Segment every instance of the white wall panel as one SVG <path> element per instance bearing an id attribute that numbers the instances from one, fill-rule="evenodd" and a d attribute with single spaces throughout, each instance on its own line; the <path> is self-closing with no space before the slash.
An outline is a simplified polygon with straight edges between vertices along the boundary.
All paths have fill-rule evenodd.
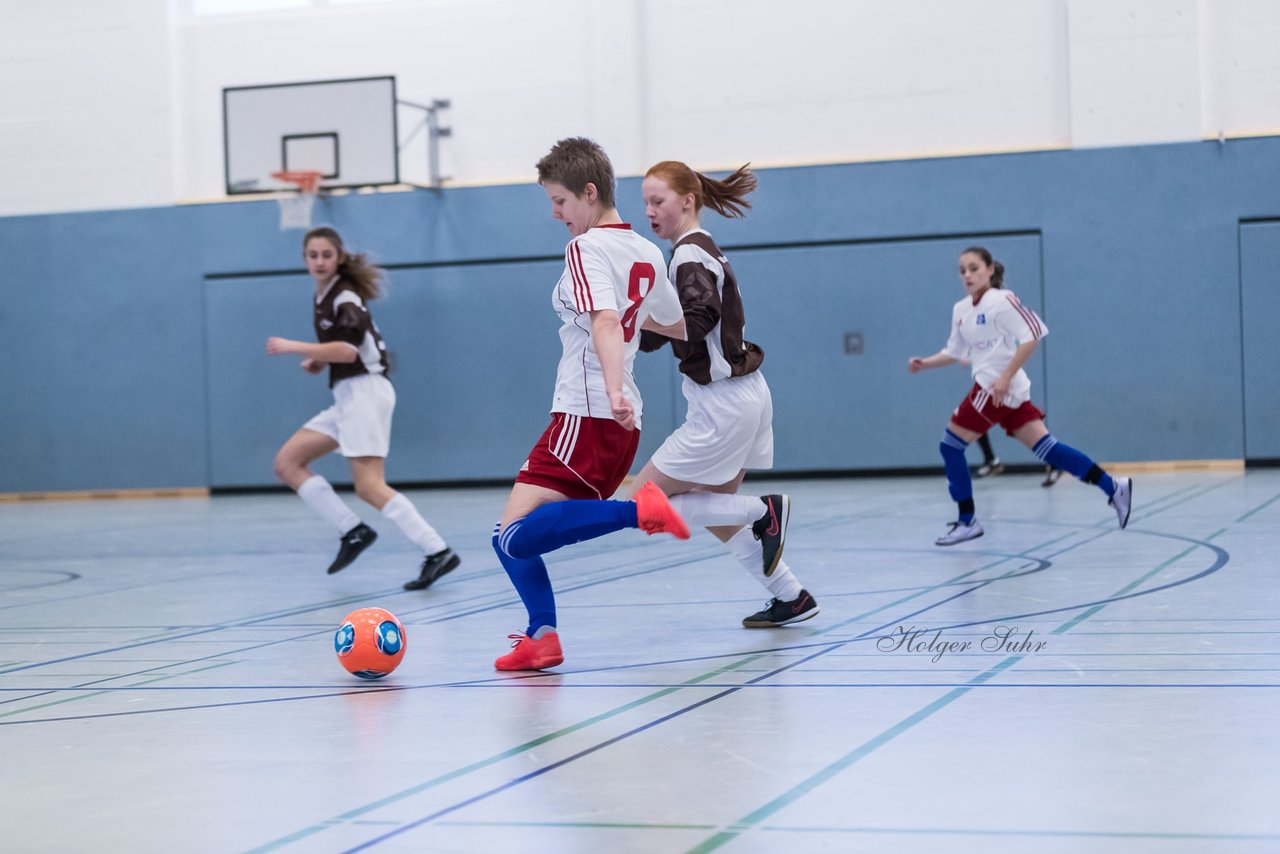
<path id="1" fill-rule="evenodd" d="M 0 73 L 19 84 L 0 88 L 0 214 L 145 205 L 222 196 L 221 94 L 223 87 L 391 74 L 405 100 L 451 99 L 441 121 L 454 132 L 442 146 L 442 171 L 457 184 L 530 180 L 536 159 L 559 137 L 583 133 L 603 142 L 621 174 L 637 174 L 658 158 L 679 157 L 704 168 L 883 159 L 1053 147 L 1125 145 L 1280 132 L 1280 3 L 1272 0 L 860 0 L 611 0 L 432 0 L 314 6 L 306 10 L 191 18 L 172 12 L 166 0 L 13 0 L 0 4 Z M 419 132 L 402 159 L 402 176 L 419 184 L 428 181 L 424 136 Z M 401 110 L 401 136 L 406 138 L 420 114 Z"/>
<path id="2" fill-rule="evenodd" d="M 8 1 L 0 18 L 0 73 L 7 82 L 0 92 L 0 214 L 26 213 L 168 204 L 174 200 L 169 86 L 170 50 L 168 4 L 151 0 L 59 0 L 39 3 Z"/>
<path id="3" fill-rule="evenodd" d="M 1280 4 L 1272 0 L 1201 0 L 1202 40 L 1202 60 L 1205 68 L 1203 98 L 1204 110 L 1202 132 L 1205 137 L 1256 135 L 1280 133 Z"/>
<path id="4" fill-rule="evenodd" d="M 533 164 L 551 142 L 568 134 L 589 134 L 604 143 L 622 174 L 640 173 L 655 159 L 674 156 L 700 163 L 799 163 L 1069 145 L 1063 0 L 984 0 L 959 7 L 941 0 L 903 4 L 801 0 L 783 5 L 762 0 L 656 0 L 582 4 L 487 1 L 462 4 L 363 6 L 315 13 L 203 22 L 183 30 L 178 54 L 194 103 L 189 119 L 187 196 L 217 194 L 210 166 L 220 163 L 218 117 L 208 107 L 222 87 L 301 79 L 393 73 L 406 100 L 449 97 L 454 106 L 443 116 L 456 135 L 444 144 L 443 171 L 462 183 L 530 179 Z M 320 55 L 289 46 L 314 44 L 343 45 Z M 238 62 L 223 62 L 238 43 Z M 406 163 L 405 174 L 412 178 L 416 159 Z"/>
<path id="5" fill-rule="evenodd" d="M 968 3 L 790 2 L 723 2 L 666 0 L 647 5 L 656 60 L 651 67 L 650 113 L 667 151 L 695 161 L 729 164 L 749 159 L 759 163 L 832 161 L 1068 145 L 1062 3 L 989 0 Z"/>
<path id="6" fill-rule="evenodd" d="M 1069 0 L 1070 101 L 1072 142 L 1075 147 L 1104 146 L 1181 141 L 1201 138 L 1199 11 L 1197 0 Z"/>

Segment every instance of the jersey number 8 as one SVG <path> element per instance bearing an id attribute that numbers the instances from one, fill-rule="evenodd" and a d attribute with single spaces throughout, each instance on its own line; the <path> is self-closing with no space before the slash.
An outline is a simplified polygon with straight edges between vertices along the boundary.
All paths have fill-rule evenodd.
<path id="1" fill-rule="evenodd" d="M 621 318 L 621 324 L 624 336 L 624 342 L 630 342 L 635 336 L 635 328 L 637 315 L 641 304 L 653 287 L 656 279 L 655 269 L 651 263 L 639 262 L 632 265 L 629 276 L 628 287 L 628 296 L 629 304 Z"/>

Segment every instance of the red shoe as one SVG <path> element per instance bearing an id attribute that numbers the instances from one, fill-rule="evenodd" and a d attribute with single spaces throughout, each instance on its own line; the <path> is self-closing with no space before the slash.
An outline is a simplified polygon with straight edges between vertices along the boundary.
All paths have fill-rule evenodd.
<path id="1" fill-rule="evenodd" d="M 524 634 L 514 634 L 507 636 L 513 640 L 513 651 L 499 658 L 494 662 L 495 669 L 503 671 L 535 671 L 556 666 L 563 663 L 564 659 L 557 632 L 549 631 L 539 640 Z"/>
<path id="2" fill-rule="evenodd" d="M 661 489 L 652 482 L 646 482 L 633 497 L 637 507 L 638 526 L 648 534 L 663 533 L 670 533 L 678 539 L 685 540 L 690 539 L 690 532 L 685 522 L 674 509 Z"/>

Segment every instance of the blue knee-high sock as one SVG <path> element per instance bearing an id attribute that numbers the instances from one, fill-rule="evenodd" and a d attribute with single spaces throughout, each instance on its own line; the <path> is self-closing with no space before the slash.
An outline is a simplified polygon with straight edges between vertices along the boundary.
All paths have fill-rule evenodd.
<path id="1" fill-rule="evenodd" d="M 975 509 L 972 492 L 972 481 L 964 453 L 968 443 L 948 429 L 940 445 L 940 450 L 943 458 L 950 495 L 959 505 L 959 521 L 966 525 L 974 521 Z"/>
<path id="2" fill-rule="evenodd" d="M 1113 479 L 1088 456 L 1058 440 L 1051 434 L 1047 434 L 1034 445 L 1033 450 L 1039 459 L 1052 466 L 1066 471 L 1084 482 L 1097 485 L 1110 497 L 1115 493 L 1115 485 Z"/>
<path id="3" fill-rule="evenodd" d="M 525 633 L 531 636 L 542 626 L 556 627 L 556 615 L 554 595 L 545 564 L 539 555 L 529 558 L 515 558 L 503 551 L 500 546 L 496 527 L 491 543 L 498 557 L 526 608 L 530 622 Z"/>
<path id="4" fill-rule="evenodd" d="M 631 501 L 569 500 L 543 505 L 522 519 L 513 521 L 500 536 L 499 541 L 503 551 L 514 558 L 527 558 L 548 553 L 566 545 L 592 539 L 625 528 L 638 527 L 636 504 Z"/>

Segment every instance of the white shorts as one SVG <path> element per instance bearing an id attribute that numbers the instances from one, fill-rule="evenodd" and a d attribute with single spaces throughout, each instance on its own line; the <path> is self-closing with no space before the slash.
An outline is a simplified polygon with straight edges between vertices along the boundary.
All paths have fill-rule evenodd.
<path id="1" fill-rule="evenodd" d="M 719 485 L 733 480 L 742 469 L 771 469 L 773 460 L 772 401 L 770 391 L 764 377 L 758 371 L 747 375 L 714 381 L 708 385 L 700 385 L 685 377 L 682 390 L 689 406 L 686 419 L 654 454 L 652 462 L 666 476 L 687 482 L 708 485 Z"/>
<path id="2" fill-rule="evenodd" d="M 388 457 L 392 417 L 396 401 L 395 389 L 386 377 L 380 374 L 364 374 L 339 381 L 333 388 L 335 404 L 310 420 L 302 427 L 329 436 L 339 443 L 339 452 L 346 457 Z"/>

